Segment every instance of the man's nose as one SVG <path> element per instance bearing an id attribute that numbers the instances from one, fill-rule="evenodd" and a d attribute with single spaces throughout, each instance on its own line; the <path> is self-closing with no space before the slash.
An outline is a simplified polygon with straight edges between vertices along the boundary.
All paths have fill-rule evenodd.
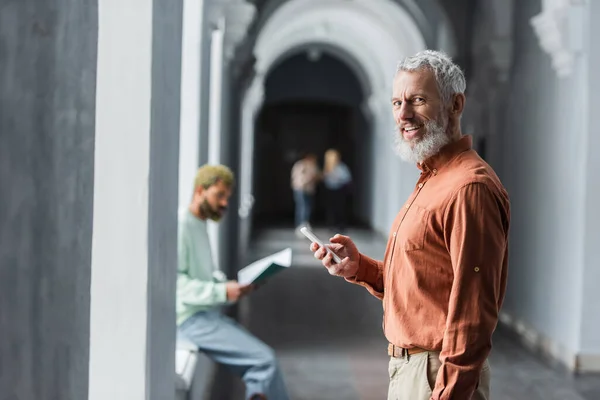
<path id="1" fill-rule="evenodd" d="M 411 105 L 407 102 L 403 102 L 398 110 L 397 109 L 396 118 L 397 122 L 401 122 L 410 120 L 415 117 L 414 116 L 414 112 Z"/>

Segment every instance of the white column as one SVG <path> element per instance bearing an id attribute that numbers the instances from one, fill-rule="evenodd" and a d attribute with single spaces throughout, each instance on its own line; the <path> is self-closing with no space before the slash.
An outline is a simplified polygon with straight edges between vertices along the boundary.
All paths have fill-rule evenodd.
<path id="1" fill-rule="evenodd" d="M 193 190 L 193 182 L 196 171 L 199 165 L 201 92 L 201 56 L 203 24 L 202 12 L 204 0 L 184 0 L 184 5 L 182 37 L 182 58 L 180 135 L 179 186 L 179 209 L 185 209 L 189 204 Z"/>
<path id="2" fill-rule="evenodd" d="M 256 115 L 264 100 L 264 85 L 262 77 L 256 77 L 246 92 L 242 103 L 241 112 L 241 147 L 239 165 L 240 172 L 239 183 L 239 202 L 240 206 L 238 213 L 240 220 L 238 236 L 238 248 L 240 259 L 245 257 L 247 246 L 249 242 L 252 227 L 250 217 L 254 202 L 254 198 L 252 190 L 253 186 L 253 174 L 254 136 L 255 121 Z"/>
<path id="3" fill-rule="evenodd" d="M 124 2 L 117 0 L 99 0 L 98 61 L 96 83 L 96 125 L 94 171 L 94 200 L 92 256 L 90 340 L 89 400 L 170 400 L 175 396 L 175 299 L 177 178 L 181 51 L 181 0 L 135 0 Z"/>
<path id="4" fill-rule="evenodd" d="M 225 20 L 222 18 L 219 22 L 218 28 L 212 31 L 211 40 L 210 84 L 209 105 L 209 149 L 208 160 L 209 164 L 219 164 L 221 161 L 221 138 L 222 104 L 223 72 L 223 56 Z M 217 268 L 221 269 L 220 261 L 219 230 L 218 224 L 211 221 L 208 222 L 208 230 L 214 262 Z"/>
<path id="5" fill-rule="evenodd" d="M 246 92 L 242 103 L 241 118 L 241 137 L 240 168 L 241 174 L 239 178 L 240 214 L 239 216 L 243 219 L 248 217 L 254 202 L 252 190 L 253 184 L 253 165 L 254 143 L 254 130 L 256 113 L 261 106 L 264 99 L 264 83 L 262 78 L 256 78 Z"/>
<path id="6" fill-rule="evenodd" d="M 241 132 L 240 171 L 239 181 L 240 215 L 241 218 L 247 218 L 251 208 L 253 200 L 252 193 L 253 161 L 254 139 L 254 112 L 251 105 L 246 105 L 242 107 L 241 118 Z"/>
<path id="7" fill-rule="evenodd" d="M 92 249 L 90 364 L 89 400 L 146 400 L 146 346 L 148 266 L 147 238 L 148 220 L 148 180 L 150 165 L 150 126 L 153 4 L 147 1 L 139 0 L 124 3 L 116 0 L 100 0 L 99 5 L 99 27 L 98 50 L 94 195 L 94 227 Z"/>
<path id="8" fill-rule="evenodd" d="M 212 31 L 211 40 L 211 51 L 210 55 L 211 59 L 210 75 L 209 132 L 209 163 L 216 164 L 220 162 L 221 141 L 220 140 L 221 134 L 222 100 L 223 70 L 224 29 L 225 25 L 224 19 L 220 19 L 218 28 Z"/>

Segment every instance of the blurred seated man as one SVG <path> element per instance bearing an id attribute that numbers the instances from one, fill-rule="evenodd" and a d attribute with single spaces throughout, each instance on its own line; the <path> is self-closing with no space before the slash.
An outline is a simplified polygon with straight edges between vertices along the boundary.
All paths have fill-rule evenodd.
<path id="1" fill-rule="evenodd" d="M 230 169 L 221 165 L 204 165 L 197 172 L 193 197 L 188 210 L 180 216 L 178 242 L 177 315 L 178 334 L 195 344 L 199 349 L 216 362 L 225 365 L 234 373 L 242 378 L 246 386 L 246 399 L 255 400 L 288 400 L 288 394 L 273 350 L 251 334 L 233 320 L 219 312 L 219 306 L 235 302 L 252 291 L 254 286 L 240 284 L 236 281 L 227 281 L 221 272 L 214 267 L 207 229 L 207 220 L 219 221 L 226 210 L 234 182 L 234 176 Z"/>

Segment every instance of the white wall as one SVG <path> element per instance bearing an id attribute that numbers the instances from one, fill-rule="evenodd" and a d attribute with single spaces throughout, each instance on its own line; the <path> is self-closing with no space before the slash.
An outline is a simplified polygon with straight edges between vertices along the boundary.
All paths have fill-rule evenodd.
<path id="1" fill-rule="evenodd" d="M 532 343 L 537 343 L 541 350 L 559 359 L 569 367 L 574 369 L 582 352 L 600 350 L 598 339 L 598 300 L 589 287 L 589 280 L 598 277 L 598 269 L 593 260 L 597 260 L 598 247 L 591 244 L 597 235 L 598 215 L 594 213 L 590 201 L 598 203 L 598 188 L 593 185 L 594 163 L 588 153 L 596 124 L 583 118 L 592 102 L 587 87 L 588 59 L 582 55 L 577 56 L 573 75 L 560 79 L 552 68 L 549 56 L 543 52 L 529 22 L 530 18 L 540 12 L 540 6 L 530 2 L 523 2 L 515 13 L 516 37 L 514 66 L 512 71 L 503 145 L 502 175 L 511 198 L 512 205 L 509 282 L 504 310 Z"/>
<path id="2" fill-rule="evenodd" d="M 584 259 L 583 296 L 581 318 L 582 323 L 581 334 L 581 353 L 588 355 L 582 362 L 584 368 L 600 370 L 600 298 L 597 285 L 600 280 L 600 212 L 598 205 L 600 201 L 600 180 L 597 174 L 600 169 L 600 157 L 598 153 L 600 146 L 600 126 L 595 111 L 595 105 L 600 104 L 600 50 L 597 45 L 592 45 L 592 39 L 600 33 L 600 27 L 597 23 L 600 19 L 600 2 L 590 2 L 587 15 L 585 48 L 588 55 L 587 76 L 588 80 L 586 97 L 588 104 L 586 109 L 587 115 L 587 139 L 584 143 L 586 150 L 585 184 L 586 194 L 583 207 L 585 214 L 584 243 Z"/>

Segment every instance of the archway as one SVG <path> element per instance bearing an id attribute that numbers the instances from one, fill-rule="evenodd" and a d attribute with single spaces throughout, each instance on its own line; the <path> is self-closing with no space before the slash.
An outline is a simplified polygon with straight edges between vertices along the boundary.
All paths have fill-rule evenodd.
<path id="1" fill-rule="evenodd" d="M 280 222 L 290 224 L 293 218 L 293 202 L 290 187 L 290 169 L 301 153 L 311 152 L 317 155 L 322 166 L 324 152 L 329 148 L 335 148 L 339 150 L 354 176 L 355 187 L 365 187 L 365 169 L 370 163 L 367 157 L 357 157 L 357 149 L 361 148 L 361 154 L 368 154 L 369 125 L 361 109 L 364 96 L 359 80 L 350 67 L 336 57 L 316 47 L 306 52 L 298 53 L 282 61 L 270 73 L 265 81 L 265 103 L 256 124 L 254 149 L 255 193 L 256 202 L 254 215 L 256 220 L 269 223 Z M 347 211 L 351 222 L 357 223 L 364 222 L 365 214 L 360 212 L 365 209 L 364 198 L 351 196 L 351 204 Z M 318 186 L 313 223 L 324 223 L 325 200 L 322 188 Z"/>
<path id="2" fill-rule="evenodd" d="M 267 21 L 262 22 L 254 47 L 255 76 L 244 96 L 242 108 L 241 156 L 240 163 L 243 177 L 240 189 L 241 243 L 246 243 L 250 230 L 248 217 L 256 194 L 253 190 L 254 123 L 265 100 L 265 79 L 277 65 L 296 53 L 309 51 L 313 48 L 329 49 L 331 54 L 344 61 L 357 76 L 364 94 L 362 108 L 369 117 L 370 139 L 364 146 L 371 161 L 365 180 L 368 184 L 362 190 L 370 196 L 363 206 L 368 224 L 378 232 L 387 232 L 390 221 L 412 189 L 417 173 L 412 166 L 404 165 L 395 156 L 391 144 L 394 125 L 389 105 L 392 80 L 398 60 L 426 48 L 425 39 L 411 13 L 393 0 L 340 2 L 311 0 L 290 0 L 276 9 Z M 450 37 L 446 40 L 450 48 L 454 48 L 454 38 Z"/>

